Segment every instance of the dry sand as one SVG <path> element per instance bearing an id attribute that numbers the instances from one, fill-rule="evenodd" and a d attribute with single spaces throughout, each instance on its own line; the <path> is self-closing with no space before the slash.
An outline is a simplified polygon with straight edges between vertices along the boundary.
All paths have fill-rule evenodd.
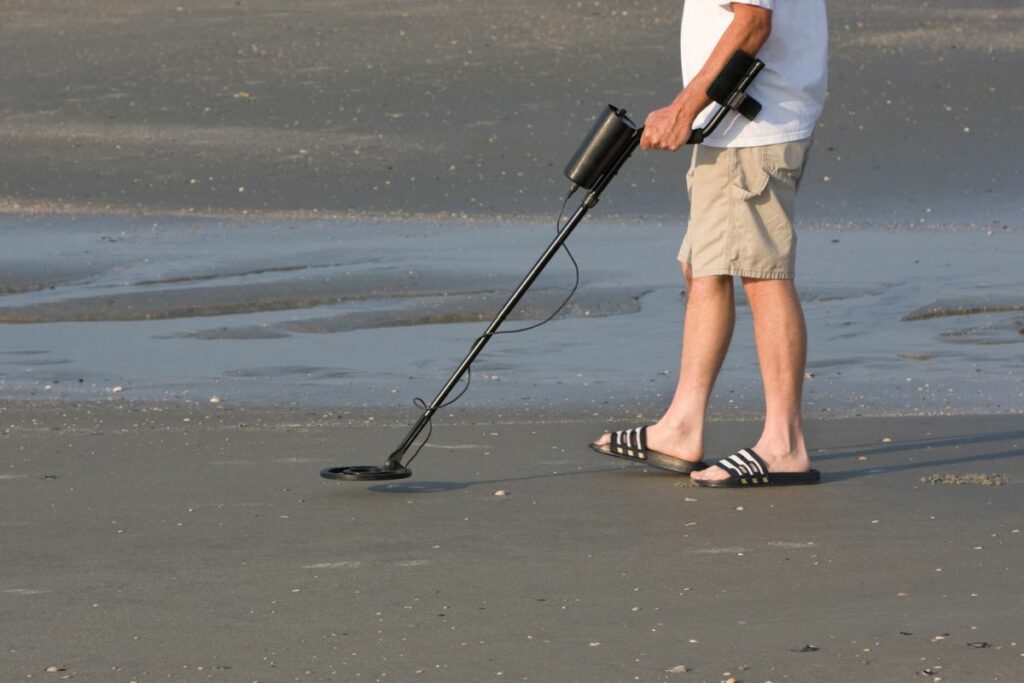
<path id="1" fill-rule="evenodd" d="M 385 411 L 336 413 L 17 403 L 0 408 L 0 525 L 5 559 L 0 565 L 0 627 L 3 680 L 176 681 L 626 681 L 865 681 L 1016 681 L 1024 675 L 1024 614 L 1020 600 L 1024 424 L 1019 417 L 906 418 L 812 421 L 808 428 L 825 484 L 801 489 L 733 492 L 694 488 L 684 479 L 597 456 L 584 446 L 598 427 L 620 425 L 633 416 L 524 418 L 520 412 L 440 415 L 433 440 L 413 464 L 414 478 L 382 485 L 332 483 L 315 476 L 323 465 L 378 464 L 403 435 L 408 416 Z M 720 422 L 708 430 L 709 452 L 722 453 L 755 437 L 756 422 Z M 931 476 L 1002 476 L 1003 486 L 924 484 Z"/>
<path id="2" fill-rule="evenodd" d="M 276 2 L 269 0 L 213 0 L 178 5 L 154 0 L 32 3 L 2 0 L 0 34 L 0 144 L 8 172 L 0 180 L 0 209 L 8 211 L 270 213 L 275 215 L 550 214 L 567 185 L 560 171 L 599 108 L 611 101 L 641 116 L 673 97 L 679 85 L 678 40 L 679 3 L 522 0 L 502 3 L 371 0 Z M 959 0 L 886 4 L 831 0 L 831 93 L 802 197 L 804 216 L 825 220 L 1024 223 L 1020 189 L 1024 136 L 1018 134 L 1023 105 L 1017 85 L 1024 61 L 1024 13 L 1015 0 L 978 4 Z M 680 215 L 685 207 L 680 186 L 685 155 L 651 154 L 630 162 L 600 210 L 606 214 Z"/>

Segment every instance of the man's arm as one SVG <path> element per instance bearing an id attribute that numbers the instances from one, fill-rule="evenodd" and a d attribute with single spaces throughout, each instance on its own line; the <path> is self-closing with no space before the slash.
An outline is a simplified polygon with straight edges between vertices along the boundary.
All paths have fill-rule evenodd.
<path id="1" fill-rule="evenodd" d="M 644 132 L 640 143 L 641 149 L 660 149 L 675 151 L 681 148 L 689 138 L 693 122 L 700 112 L 712 102 L 706 95 L 707 89 L 736 50 L 740 49 L 751 55 L 756 55 L 771 33 L 772 11 L 763 8 L 741 3 L 732 3 L 734 18 L 699 72 L 668 106 L 651 112 L 646 119 Z"/>

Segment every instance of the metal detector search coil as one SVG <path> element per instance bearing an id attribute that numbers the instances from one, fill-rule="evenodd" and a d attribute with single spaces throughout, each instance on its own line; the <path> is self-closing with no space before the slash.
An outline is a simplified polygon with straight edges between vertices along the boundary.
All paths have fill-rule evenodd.
<path id="1" fill-rule="evenodd" d="M 375 481 L 401 479 L 408 478 L 412 474 L 411 470 L 403 466 L 390 467 L 386 466 L 357 466 L 324 468 L 320 473 L 323 478 L 340 481 Z"/>
<path id="2" fill-rule="evenodd" d="M 496 315 L 483 334 L 476 338 L 466 356 L 405 436 L 382 466 L 325 467 L 319 474 L 324 478 L 336 481 L 374 481 L 408 478 L 412 472 L 402 460 L 434 415 L 494 334 L 590 209 L 598 203 L 601 194 L 638 146 L 644 129 L 628 118 L 624 109 L 608 105 L 602 111 L 566 167 L 565 174 L 574 184 L 573 191 L 581 187 L 589 191 L 578 207 L 525 276 Z M 742 51 L 737 51 L 708 90 L 708 96 L 720 105 L 703 128 L 693 130 L 686 144 L 700 144 L 719 125 L 728 112 L 736 111 L 750 119 L 760 110 L 760 104 L 745 94 L 746 90 L 765 64 Z"/>

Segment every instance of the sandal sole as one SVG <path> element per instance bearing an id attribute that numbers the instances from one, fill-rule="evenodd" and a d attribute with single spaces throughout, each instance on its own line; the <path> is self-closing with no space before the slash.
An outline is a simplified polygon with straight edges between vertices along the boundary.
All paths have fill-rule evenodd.
<path id="1" fill-rule="evenodd" d="M 654 451 L 649 451 L 646 459 L 622 455 L 606 450 L 606 446 L 601 446 L 591 443 L 590 448 L 600 454 L 628 461 L 634 463 L 649 466 L 678 474 L 687 474 L 704 469 L 706 465 L 701 462 L 695 463 Z"/>

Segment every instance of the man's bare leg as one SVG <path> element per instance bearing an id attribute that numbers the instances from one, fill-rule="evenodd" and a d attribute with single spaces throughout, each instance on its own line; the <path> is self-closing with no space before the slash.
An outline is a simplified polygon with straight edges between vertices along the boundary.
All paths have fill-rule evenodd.
<path id="1" fill-rule="evenodd" d="M 801 420 L 802 386 L 805 368 L 807 341 L 805 322 L 793 280 L 743 278 L 743 285 L 753 312 L 755 339 L 764 387 L 766 406 L 766 419 L 761 437 L 753 448 L 766 462 L 770 472 L 802 472 L 810 469 Z M 722 469 L 713 467 L 690 475 L 693 479 L 706 481 L 727 478 L 729 474 Z M 737 449 L 745 445 L 737 444 Z"/>
<path id="2" fill-rule="evenodd" d="M 687 297 L 679 378 L 673 400 L 665 414 L 647 430 L 648 448 L 693 462 L 702 459 L 704 420 L 711 391 L 728 349 L 735 321 L 733 278 L 729 276 L 710 276 L 693 278 L 689 265 L 683 263 L 683 273 L 687 283 Z M 606 433 L 595 443 L 602 445 L 609 442 L 611 436 Z"/>

